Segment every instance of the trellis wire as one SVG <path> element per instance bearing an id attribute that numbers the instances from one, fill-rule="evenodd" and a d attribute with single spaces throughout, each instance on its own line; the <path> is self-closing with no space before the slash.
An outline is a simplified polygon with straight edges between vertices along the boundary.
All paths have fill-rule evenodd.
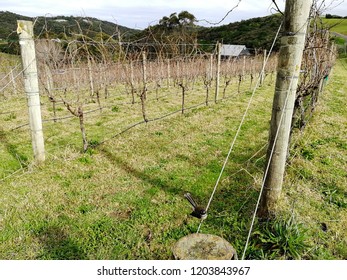
<path id="1" fill-rule="evenodd" d="M 230 146 L 228 153 L 225 159 L 222 167 L 214 187 L 209 200 L 206 207 L 206 212 L 208 212 L 208 210 L 212 201 L 225 168 L 235 143 L 241 130 L 241 128 L 244 122 L 256 91 L 259 85 L 261 79 L 261 75 L 259 75 L 259 77 L 255 86 L 244 113 L 235 135 Z M 278 29 L 274 39 L 268 55 L 264 64 L 261 71 L 261 74 L 264 74 L 265 68 L 268 60 L 271 54 L 276 41 L 283 23 L 283 21 L 282 21 Z M 202 224 L 204 220 L 201 220 L 198 227 L 197 232 L 198 234 L 199 232 Z"/>
<path id="2" fill-rule="evenodd" d="M 12 72 L 18 68 L 21 64 L 22 63 L 17 63 L 17 65 L 12 69 L 3 77 L 2 78 L 0 81 L 1 82 L 8 77 L 11 73 Z M 0 91 L 2 91 L 1 89 Z"/>
<path id="3" fill-rule="evenodd" d="M 13 79 L 14 80 L 21 75 L 22 75 L 23 72 L 29 67 L 31 67 L 29 66 L 37 60 L 35 59 L 33 59 L 28 65 L 28 66 L 20 71 Z M 0 89 L 0 92 L 7 88 L 7 86 L 13 82 L 11 81 L 7 83 L 4 87 Z M 19 67 L 19 66 L 23 64 L 20 63 L 19 62 L 15 68 Z"/>
<path id="4" fill-rule="evenodd" d="M 244 260 L 245 256 L 248 246 L 250 238 L 253 228 L 255 221 L 256 216 L 260 203 L 260 202 L 265 184 L 265 182 L 270 166 L 272 158 L 275 148 L 277 140 L 281 126 L 282 125 L 279 125 L 276 131 L 276 132 L 267 163 L 266 169 L 264 173 L 262 183 L 257 201 L 254 212 L 252 218 L 251 225 L 248 233 L 246 242 L 242 256 L 241 260 Z M 289 96 L 289 93 L 292 87 L 292 84 L 294 79 L 295 73 L 293 72 L 288 88 L 285 100 L 283 107 L 284 108 L 286 107 Z M 306 22 L 298 29 L 297 33 L 309 23 L 310 18 L 308 18 Z M 284 116 L 285 110 L 282 110 L 282 111 L 279 122 L 277 123 L 281 124 Z"/>
<path id="5" fill-rule="evenodd" d="M 1 92 L 9 86 L 12 82 L 12 80 L 9 82 L 4 86 L 0 89 L 0 93 Z M 13 80 L 20 76 L 25 70 L 26 69 L 22 69 L 13 79 Z M 32 62 L 30 64 L 34 62 L 32 60 Z"/>
<path id="6" fill-rule="evenodd" d="M 265 184 L 265 180 L 267 176 L 269 169 L 276 144 L 277 138 L 280 130 L 280 126 L 279 125 L 275 135 L 274 140 L 269 157 L 269 159 L 265 170 L 261 187 L 256 205 L 251 224 L 249 232 L 247 238 L 245 246 L 242 257 L 241 259 L 244 260 L 245 255 L 249 242 L 251 234 L 254 224 L 256 216 L 257 210 L 258 209 Z M 294 78 L 294 74 L 293 74 L 289 85 L 286 97 L 284 104 L 284 107 L 286 107 L 289 95 L 289 92 L 292 86 L 292 83 Z M 284 109 L 280 117 L 279 123 L 281 123 L 284 115 Z"/>

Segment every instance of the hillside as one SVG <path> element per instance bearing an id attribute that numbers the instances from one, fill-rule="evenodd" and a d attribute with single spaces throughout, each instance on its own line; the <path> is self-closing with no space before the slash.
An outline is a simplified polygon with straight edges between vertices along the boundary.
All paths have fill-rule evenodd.
<path id="1" fill-rule="evenodd" d="M 279 14 L 255 18 L 244 20 L 217 27 L 201 28 L 198 34 L 199 41 L 209 43 L 219 41 L 228 44 L 236 44 L 245 45 L 249 48 L 264 48 L 269 49 L 271 45 L 282 19 L 281 15 Z M 333 32 L 345 35 L 347 35 L 347 19 L 328 19 L 324 18 L 322 21 L 323 26 Z M 275 49 L 279 48 L 279 41 L 278 39 Z"/>
<path id="2" fill-rule="evenodd" d="M 194 24 L 194 20 L 190 24 L 184 25 L 186 21 L 182 21 L 183 24 L 173 22 L 169 25 L 165 24 L 166 20 L 171 20 L 172 15 L 178 14 L 176 12 L 168 17 L 163 17 L 158 24 L 145 29 L 137 34 L 137 41 L 140 42 L 154 44 L 160 42 L 168 44 L 173 44 L 171 42 L 189 44 L 193 45 L 197 42 L 202 50 L 208 52 L 212 52 L 217 41 L 227 44 L 234 44 L 245 45 L 251 49 L 268 49 L 270 48 L 276 33 L 280 25 L 282 17 L 278 14 L 250 19 L 215 27 L 203 27 Z M 279 48 L 278 41 L 275 46 L 275 50 Z M 189 14 L 195 19 L 194 15 Z"/>
<path id="3" fill-rule="evenodd" d="M 111 36 L 118 36 L 117 27 L 122 35 L 122 40 L 131 40 L 132 36 L 137 34 L 136 38 L 150 42 L 149 36 L 153 36 L 153 32 L 158 31 L 158 39 L 165 40 L 162 35 L 163 30 L 158 27 L 159 25 L 141 31 L 117 25 L 113 23 L 89 17 L 81 17 L 65 16 L 32 18 L 9 12 L 0 11 L 0 51 L 14 53 L 19 50 L 10 44 L 17 41 L 16 27 L 18 19 L 31 20 L 35 20 L 35 33 L 38 37 L 67 39 L 75 34 L 80 34 L 82 29 L 83 34 L 93 39 L 108 38 Z M 200 44 L 214 44 L 218 41 L 228 44 L 236 44 L 245 45 L 249 48 L 254 49 L 264 48 L 269 49 L 279 26 L 282 18 L 279 13 L 272 15 L 244 20 L 216 27 L 203 27 L 194 25 L 194 28 L 189 30 L 190 34 L 189 39 L 196 38 Z M 347 35 L 347 19 L 327 19 L 322 19 L 323 25 L 331 29 L 331 31 L 341 34 Z M 172 31 L 165 33 L 165 37 L 172 36 Z M 187 42 L 186 38 L 182 37 L 182 33 L 178 33 L 181 39 Z M 276 51 L 279 46 L 279 39 L 275 47 Z"/>
<path id="4" fill-rule="evenodd" d="M 75 34 L 80 34 L 82 29 L 82 33 L 93 39 L 102 37 L 117 36 L 117 30 L 126 38 L 138 32 L 138 30 L 132 29 L 109 22 L 100 20 L 95 18 L 87 17 L 61 16 L 53 17 L 45 17 L 41 16 L 36 18 L 32 18 L 9 12 L 0 11 L 0 40 L 7 42 L 2 44 L 1 45 L 1 51 L 12 53 L 16 50 L 6 43 L 12 41 L 17 41 L 17 36 L 16 32 L 17 24 L 17 20 L 28 20 L 35 21 L 34 34 L 40 38 L 58 38 L 62 39 L 67 38 Z"/>
<path id="5" fill-rule="evenodd" d="M 162 39 L 162 29 L 158 28 L 159 25 L 153 26 L 150 30 L 146 29 L 141 31 L 132 29 L 109 22 L 89 17 L 82 17 L 64 16 L 31 18 L 9 12 L 0 12 L 0 40 L 13 41 L 17 41 L 17 35 L 15 32 L 18 19 L 31 20 L 36 20 L 35 27 L 35 34 L 40 37 L 57 38 L 63 39 L 70 37 L 74 34 L 80 34 L 82 29 L 84 34 L 93 39 L 98 39 L 116 35 L 117 37 L 117 27 L 121 33 L 123 41 L 129 39 L 136 34 L 137 39 L 147 38 L 156 30 L 160 33 L 158 37 Z M 279 13 L 272 15 L 244 20 L 216 27 L 205 27 L 197 26 L 189 31 L 197 38 L 200 44 L 214 44 L 218 41 L 228 44 L 236 44 L 245 45 L 249 48 L 255 49 L 264 48 L 269 49 L 279 26 L 282 18 Z M 323 23 L 329 26 L 333 26 L 332 31 L 347 35 L 346 19 L 342 20 L 336 19 L 324 19 Z M 7 52 L 11 52 L 7 45 L 2 44 L 1 50 Z M 278 49 L 279 40 L 275 46 L 275 50 Z M 165 36 L 170 36 L 170 32 Z"/>
<path id="6" fill-rule="evenodd" d="M 347 36 L 347 20 L 346 18 L 342 19 L 337 19 L 333 18 L 331 19 L 326 18 L 322 19 L 323 24 L 332 29 L 329 29 L 333 32 L 339 33 Z"/>
<path id="7" fill-rule="evenodd" d="M 236 44 L 245 45 L 249 48 L 270 48 L 274 37 L 280 25 L 282 18 L 279 14 L 269 16 L 254 18 L 248 20 L 244 20 L 217 27 L 203 28 L 199 31 L 198 36 L 199 40 L 203 42 L 214 42 L 218 41 L 222 42 L 226 44 Z"/>
<path id="8" fill-rule="evenodd" d="M 0 14 L 0 40 L 3 40 L 0 51 L 16 53 L 15 49 L 7 44 L 8 41 L 17 41 L 16 27 L 18 19 L 29 20 L 36 20 L 34 31 L 37 36 L 47 38 L 58 38 L 63 39 L 72 35 L 80 33 L 80 28 L 84 34 L 92 38 L 100 38 L 100 36 L 110 36 L 115 35 L 118 27 L 124 38 L 128 39 L 136 33 L 138 38 L 146 37 L 146 30 L 141 31 L 132 29 L 109 22 L 100 20 L 95 18 L 66 16 L 32 18 L 20 15 L 14 13 L 1 11 Z M 270 16 L 255 18 L 216 27 L 208 27 L 210 28 L 196 26 L 194 30 L 195 35 L 200 43 L 214 44 L 217 40 L 227 44 L 240 44 L 245 45 L 250 48 L 269 48 L 279 25 L 281 20 L 280 15 L 270 15 Z M 6 44 L 3 43 L 6 39 Z"/>

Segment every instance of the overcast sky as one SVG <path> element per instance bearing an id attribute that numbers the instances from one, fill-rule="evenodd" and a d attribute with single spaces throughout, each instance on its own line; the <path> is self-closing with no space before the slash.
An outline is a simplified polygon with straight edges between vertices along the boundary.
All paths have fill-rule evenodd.
<path id="1" fill-rule="evenodd" d="M 114 22 L 127 27 L 142 29 L 157 23 L 163 16 L 167 16 L 174 12 L 178 12 L 186 10 L 195 15 L 198 20 L 206 20 L 210 22 L 217 22 L 221 20 L 227 12 L 238 4 L 239 0 L 92 0 L 61 0 L 57 1 L 47 0 L 1 0 L 0 10 L 12 12 L 28 16 L 56 16 L 60 15 L 71 16 L 84 16 L 95 17 L 104 20 Z M 255 17 L 259 17 L 271 14 L 273 5 L 271 0 L 241 0 L 239 6 L 232 12 L 227 17 L 222 24 L 233 22 Z M 329 5 L 332 1 L 332 8 L 326 12 L 343 16 L 347 16 L 347 0 L 325 0 Z M 281 9 L 284 9 L 285 0 L 276 0 Z M 210 25 L 202 21 L 198 24 L 208 26 Z"/>

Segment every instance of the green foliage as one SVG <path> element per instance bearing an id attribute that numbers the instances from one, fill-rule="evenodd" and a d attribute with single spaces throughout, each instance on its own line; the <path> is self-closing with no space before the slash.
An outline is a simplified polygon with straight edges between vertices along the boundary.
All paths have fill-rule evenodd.
<path id="1" fill-rule="evenodd" d="M 333 42 L 334 40 L 335 44 L 340 45 L 344 45 L 345 43 L 346 42 L 344 38 L 338 37 L 333 37 Z"/>
<path id="2" fill-rule="evenodd" d="M 120 109 L 119 106 L 115 106 L 117 105 L 113 106 L 112 105 L 111 111 L 114 112 L 119 112 Z"/>
<path id="3" fill-rule="evenodd" d="M 0 208 L 1 227 L 0 236 L 0 259 L 172 259 L 171 246 L 180 238 L 196 231 L 199 221 L 189 216 L 191 209 L 183 197 L 184 192 L 191 191 L 199 202 L 206 203 L 218 176 L 230 144 L 249 99 L 249 95 L 242 94 L 192 111 L 184 117 L 179 114 L 138 126 L 117 137 L 113 135 L 139 118 L 137 106 L 121 107 L 115 119 L 115 114 L 94 115 L 86 120 L 89 139 L 100 139 L 108 141 L 92 140 L 98 146 L 81 154 L 78 122 L 48 122 L 44 124 L 47 154 L 47 161 L 41 166 L 30 165 L 32 152 L 28 130 L 24 129 L 11 130 L 10 122 L 1 117 L 0 144 L 1 163 Z M 247 254 L 247 259 L 346 259 L 347 245 L 345 240 L 346 216 L 346 136 L 345 59 L 334 70 L 320 103 L 322 114 L 312 117 L 312 123 L 295 143 L 294 155 L 287 167 L 286 179 L 282 193 L 284 204 L 279 207 L 284 214 L 293 209 L 301 224 L 278 218 L 273 221 L 256 225 Z M 266 147 L 273 89 L 266 83 L 255 96 L 246 121 L 239 136 L 211 206 L 208 219 L 203 224 L 202 232 L 216 234 L 225 238 L 241 253 L 243 248 L 258 195 L 266 157 Z M 180 106 L 180 100 L 175 93 L 169 95 L 162 101 L 150 101 L 155 95 L 154 90 L 148 90 L 149 111 L 154 117 Z M 4 99 L 4 108 L 11 107 L 24 111 L 26 100 Z M 188 96 L 193 104 L 202 98 L 198 87 L 190 90 Z M 121 104 L 118 93 L 115 100 L 111 94 L 106 101 L 111 112 L 113 104 Z M 13 125 L 25 122 L 27 117 L 18 113 Z M 325 222 L 327 230 L 323 231 L 320 226 Z M 244 84 L 244 90 L 249 89 L 249 84 Z M 178 89 L 172 86 L 173 93 Z"/>
<path id="4" fill-rule="evenodd" d="M 86 153 L 78 159 L 78 161 L 84 164 L 92 164 L 93 162 L 92 158 L 91 158 L 90 154 Z"/>
<path id="5" fill-rule="evenodd" d="M 34 33 L 40 34 L 40 38 L 50 38 L 67 40 L 72 37 L 72 34 L 83 34 L 85 40 L 105 41 L 115 34 L 115 30 L 119 29 L 122 35 L 123 41 L 136 35 L 138 39 L 146 37 L 146 43 L 159 41 L 168 42 L 180 41 L 187 43 L 195 43 L 197 38 L 202 48 L 208 48 L 202 44 L 215 44 L 216 41 L 220 41 L 226 44 L 240 44 L 245 45 L 250 48 L 270 48 L 273 39 L 282 19 L 281 15 L 274 15 L 250 19 L 221 26 L 208 28 L 195 25 L 196 20 L 195 16 L 187 11 L 183 11 L 179 13 L 173 13 L 169 16 L 164 16 L 157 25 L 152 26 L 142 31 L 131 29 L 108 22 L 88 17 L 58 16 L 60 17 L 39 17 L 35 19 L 36 21 Z M 32 18 L 23 16 L 8 12 L 0 12 L 0 39 L 6 40 L 0 46 L 0 51 L 19 54 L 18 37 L 15 31 L 17 26 L 16 19 L 35 20 Z M 89 44 L 89 48 L 91 53 L 95 52 L 93 44 Z M 274 48 L 277 49 L 279 45 L 277 43 Z"/>
<path id="6" fill-rule="evenodd" d="M 324 27 L 324 28 L 328 28 L 330 31 L 335 32 L 342 34 L 347 35 L 347 18 L 342 19 L 338 18 L 322 18 L 322 23 Z"/>
<path id="7" fill-rule="evenodd" d="M 325 200 L 329 202 L 329 203 L 341 208 L 347 208 L 347 191 L 345 191 L 334 182 L 324 182 L 321 187 L 321 191 L 324 196 Z"/>
<path id="8" fill-rule="evenodd" d="M 163 29 L 172 30 L 176 28 L 181 28 L 189 26 L 193 26 L 196 20 L 195 16 L 187 11 L 183 11 L 178 14 L 176 13 L 172 13 L 169 17 L 165 16 L 159 21 L 159 27 L 160 25 Z"/>
<path id="9" fill-rule="evenodd" d="M 10 121 L 15 120 L 17 116 L 16 115 L 15 113 L 11 113 L 3 119 L 6 121 Z"/>
<path id="10" fill-rule="evenodd" d="M 236 44 L 245 45 L 249 48 L 264 48 L 269 49 L 282 20 L 282 18 L 279 14 L 275 14 L 270 16 L 255 18 L 247 20 L 243 20 L 239 22 L 231 23 L 230 24 L 217 27 L 205 28 L 201 28 L 198 33 L 198 38 L 200 42 L 214 42 L 219 41 L 225 44 Z M 275 49 L 278 49 L 279 45 L 279 39 L 275 45 Z"/>
<path id="11" fill-rule="evenodd" d="M 337 18 L 340 19 L 344 17 L 338 15 L 326 14 L 325 17 L 327 19 Z"/>
<path id="12" fill-rule="evenodd" d="M 308 160 L 312 160 L 314 158 L 314 154 L 312 150 L 308 148 L 303 148 L 301 151 L 302 156 L 306 159 Z"/>
<path id="13" fill-rule="evenodd" d="M 252 243 L 249 248 L 249 254 L 248 259 L 301 259 L 308 247 L 306 243 L 307 238 L 306 231 L 303 226 L 294 222 L 293 219 L 287 221 L 283 220 L 276 220 L 264 222 L 259 224 L 257 229 L 253 232 Z"/>
<path id="14" fill-rule="evenodd" d="M 19 51 L 18 36 L 16 32 L 17 24 L 17 20 L 33 20 L 29 17 L 27 17 L 9 12 L 4 12 L 0 11 L 0 42 L 3 41 L 0 45 L 0 51 L 2 52 L 14 54 L 19 54 Z"/>
<path id="15" fill-rule="evenodd" d="M 72 34 L 79 34 L 83 33 L 84 35 L 92 40 L 99 41 L 103 39 L 108 39 L 115 34 L 117 29 L 123 35 L 123 39 L 126 39 L 138 32 L 138 30 L 132 29 L 109 22 L 100 20 L 95 18 L 87 17 L 62 16 L 52 17 L 45 17 L 41 16 L 36 18 L 27 17 L 13 13 L 0 11 L 0 47 L 0 51 L 13 54 L 18 54 L 19 52 L 18 36 L 16 32 L 17 24 L 17 20 L 24 20 L 35 21 L 34 34 L 40 38 L 48 38 L 61 39 L 65 40 L 74 36 Z"/>
<path id="16" fill-rule="evenodd" d="M 100 146 L 100 141 L 99 141 L 95 139 L 92 139 L 88 141 L 88 144 L 90 148 L 93 148 L 98 146 L 99 144 Z M 91 153 L 90 150 L 89 153 Z"/>
<path id="17" fill-rule="evenodd" d="M 173 54 L 179 52 L 189 53 L 191 50 L 189 46 L 185 46 L 183 51 L 181 48 L 177 49 L 173 44 L 181 43 L 194 45 L 196 42 L 197 32 L 198 28 L 195 24 L 196 19 L 195 16 L 187 11 L 183 11 L 178 14 L 173 12 L 170 16 L 165 16 L 161 19 L 160 19 L 158 24 L 149 27 L 144 30 L 136 35 L 137 42 L 141 43 L 142 42 L 147 44 L 152 42 L 155 46 L 159 42 L 166 45 L 162 47 L 161 52 Z M 157 52 L 153 48 L 153 53 Z M 148 52 L 151 52 L 150 47 Z"/>

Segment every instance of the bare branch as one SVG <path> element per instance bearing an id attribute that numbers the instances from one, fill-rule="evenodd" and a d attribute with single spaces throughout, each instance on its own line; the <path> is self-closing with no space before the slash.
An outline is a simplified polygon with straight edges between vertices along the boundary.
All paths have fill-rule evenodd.
<path id="1" fill-rule="evenodd" d="M 224 21 L 228 16 L 231 12 L 232 12 L 238 7 L 242 0 L 238 0 L 238 2 L 233 8 L 229 10 L 221 20 L 217 22 L 211 22 L 205 19 L 199 20 L 196 21 L 198 22 L 205 22 L 212 25 L 218 25 Z"/>
<path id="2" fill-rule="evenodd" d="M 272 0 L 273 4 L 277 7 L 276 8 L 275 10 L 281 14 L 284 15 L 284 14 L 279 8 L 276 2 L 276 0 Z"/>

